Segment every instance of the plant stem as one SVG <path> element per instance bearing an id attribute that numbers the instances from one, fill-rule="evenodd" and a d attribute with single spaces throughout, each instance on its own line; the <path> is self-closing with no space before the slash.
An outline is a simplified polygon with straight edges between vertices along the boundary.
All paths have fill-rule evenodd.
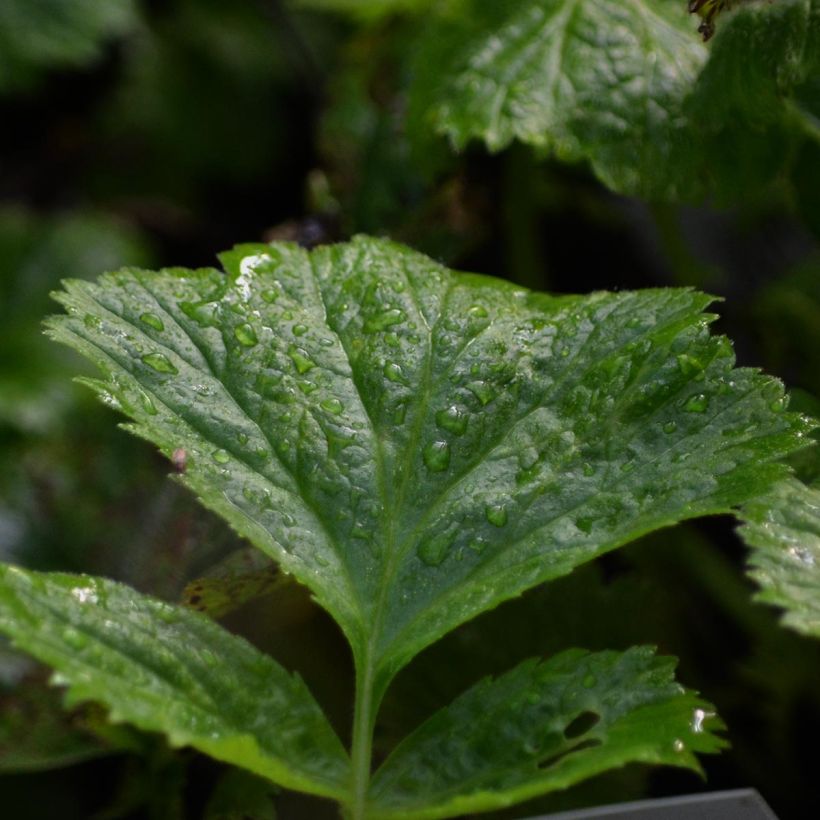
<path id="1" fill-rule="evenodd" d="M 351 753 L 352 773 L 352 789 L 351 820 L 364 820 L 368 789 L 371 771 L 372 743 L 377 704 L 374 698 L 374 671 L 372 656 L 369 651 L 362 664 L 357 664 L 356 675 L 356 689 Z"/>

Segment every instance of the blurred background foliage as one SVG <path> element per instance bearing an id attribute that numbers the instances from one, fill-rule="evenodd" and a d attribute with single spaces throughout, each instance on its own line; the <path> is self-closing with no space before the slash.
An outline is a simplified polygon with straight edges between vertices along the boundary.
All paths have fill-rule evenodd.
<path id="1" fill-rule="evenodd" d="M 443 139 L 414 146 L 407 126 L 408 86 L 428 0 L 5 0 L 0 5 L 0 461 L 0 559 L 38 568 L 95 572 L 209 612 L 303 674 L 343 737 L 348 734 L 352 685 L 349 655 L 335 627 L 302 590 L 248 557 L 235 535 L 165 476 L 171 468 L 147 446 L 117 429 L 117 417 L 69 379 L 86 370 L 75 356 L 43 340 L 39 323 L 53 308 L 47 294 L 63 277 L 92 277 L 117 266 L 210 265 L 216 252 L 241 241 L 286 239 L 312 245 L 366 232 L 398 238 L 458 268 L 482 271 L 555 292 L 692 284 L 723 297 L 719 329 L 735 339 L 739 361 L 781 375 L 793 391 L 793 405 L 820 416 L 820 144 L 808 140 L 794 155 L 791 174 L 761 196 L 679 205 L 620 197 L 604 188 L 585 165 L 558 165 L 518 144 L 493 155 L 475 143 L 456 156 Z M 487 614 L 431 648 L 402 673 L 385 706 L 376 741 L 380 756 L 420 720 L 484 674 L 503 671 L 519 659 L 576 645 L 597 649 L 649 642 L 681 658 L 681 679 L 716 703 L 729 727 L 733 750 L 705 762 L 708 779 L 631 767 L 500 817 L 656 795 L 749 786 L 758 788 L 782 817 L 814 817 L 820 793 L 813 762 L 820 728 L 820 644 L 779 628 L 776 612 L 751 602 L 752 585 L 743 576 L 744 552 L 728 519 L 714 519 L 662 533 Z M 141 818 L 333 817 L 332 807 L 276 789 L 186 751 L 171 751 L 157 738 L 112 726 L 92 706 L 65 714 L 45 671 L 0 645 L 0 804 L 14 820 Z M 798 455 L 794 464 L 806 480 L 814 478 L 817 460 Z M 721 145 L 715 163 L 731 163 L 731 145 Z"/>

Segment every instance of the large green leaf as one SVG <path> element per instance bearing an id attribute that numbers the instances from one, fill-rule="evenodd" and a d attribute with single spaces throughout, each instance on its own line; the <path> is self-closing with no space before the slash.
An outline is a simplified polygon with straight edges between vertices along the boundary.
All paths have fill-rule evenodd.
<path id="1" fill-rule="evenodd" d="M 52 66 L 81 65 L 98 57 L 105 41 L 113 35 L 123 32 L 135 22 L 136 12 L 133 0 L 7 0 L 0 4 L 0 91 L 25 85 L 42 70 Z"/>
<path id="2" fill-rule="evenodd" d="M 745 541 L 754 548 L 750 558 L 750 576 L 760 584 L 761 590 L 756 599 L 784 608 L 783 623 L 803 633 L 820 637 L 820 480 L 809 487 L 796 479 L 788 479 L 780 483 L 769 493 L 744 506 L 742 517 L 745 523 L 739 532 Z"/>
<path id="3" fill-rule="evenodd" d="M 375 775 L 370 794 L 372 818 L 441 818 L 508 805 L 550 790 L 562 789 L 598 773 L 632 762 L 678 765 L 700 770 L 694 752 L 717 752 L 725 743 L 709 731 L 722 726 L 711 707 L 673 681 L 674 659 L 656 657 L 649 648 L 636 647 L 624 653 L 568 650 L 542 663 L 527 661 L 502 677 L 477 684 L 446 708 L 432 716 L 397 748 Z"/>
<path id="4" fill-rule="evenodd" d="M 16 645 L 57 670 L 55 681 L 68 686 L 68 702 L 99 701 L 110 709 L 112 721 L 127 721 L 143 729 L 167 733 L 172 744 L 192 746 L 216 758 L 247 769 L 287 786 L 335 798 L 345 793 L 349 767 L 345 751 L 303 683 L 240 638 L 233 636 L 203 615 L 147 597 L 114 582 L 74 575 L 37 573 L 0 564 L 0 629 L 11 637 Z"/>
<path id="5" fill-rule="evenodd" d="M 799 446 L 808 423 L 785 411 L 781 384 L 747 369 L 733 370 L 732 346 L 708 332 L 707 297 L 686 289 L 554 297 L 529 292 L 494 279 L 451 272 L 427 258 L 386 240 L 360 239 L 307 252 L 290 244 L 241 246 L 222 257 L 228 276 L 214 270 L 120 271 L 94 284 L 71 280 L 59 296 L 69 314 L 52 320 L 50 332 L 100 364 L 105 378 L 89 383 L 134 419 L 133 431 L 157 443 L 167 455 L 184 449 L 187 465 L 183 480 L 211 507 L 306 585 L 339 622 L 353 646 L 360 675 L 376 702 L 391 676 L 425 646 L 476 614 L 654 529 L 694 516 L 724 511 L 762 492 L 786 470 L 772 461 Z"/>
<path id="6" fill-rule="evenodd" d="M 418 118 L 449 137 L 458 149 L 474 138 L 483 139 L 492 150 L 499 150 L 515 139 L 551 151 L 564 161 L 589 160 L 602 180 L 617 190 L 651 193 L 688 182 L 684 173 L 672 184 L 668 166 L 679 142 L 691 148 L 680 132 L 685 126 L 682 103 L 708 56 L 682 1 L 668 0 L 502 0 L 492 3 L 477 1 L 455 4 L 456 12 L 431 24 L 422 45 L 412 105 Z"/>

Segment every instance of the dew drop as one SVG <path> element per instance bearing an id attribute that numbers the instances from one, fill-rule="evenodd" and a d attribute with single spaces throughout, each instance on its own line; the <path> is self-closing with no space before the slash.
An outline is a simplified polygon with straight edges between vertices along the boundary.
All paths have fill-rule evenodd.
<path id="1" fill-rule="evenodd" d="M 683 409 L 687 412 L 698 413 L 702 413 L 707 410 L 709 402 L 708 397 L 704 394 L 697 394 L 688 398 L 683 405 Z"/>
<path id="2" fill-rule="evenodd" d="M 160 353 L 152 353 L 142 356 L 142 361 L 157 372 L 174 375 L 178 373 L 178 370 L 164 354 Z"/>
<path id="3" fill-rule="evenodd" d="M 685 746 L 682 740 L 676 739 L 673 743 L 673 748 L 675 752 L 680 753 L 684 752 Z"/>
<path id="4" fill-rule="evenodd" d="M 322 401 L 320 405 L 322 409 L 334 415 L 338 415 L 341 414 L 344 408 L 342 403 L 339 399 L 333 398 Z"/>
<path id="5" fill-rule="evenodd" d="M 236 338 L 243 346 L 252 347 L 258 344 L 258 339 L 254 329 L 249 323 L 243 323 L 234 328 L 234 334 Z"/>
<path id="6" fill-rule="evenodd" d="M 316 366 L 315 364 L 310 358 L 305 351 L 292 345 L 287 352 L 292 361 L 298 373 L 304 374 Z"/>
<path id="7" fill-rule="evenodd" d="M 450 461 L 450 446 L 446 441 L 438 440 L 432 442 L 425 447 L 423 454 L 423 459 L 427 469 L 431 472 L 442 472 L 448 468 Z"/>
<path id="8" fill-rule="evenodd" d="M 266 303 L 270 304 L 274 303 L 277 299 L 279 295 L 278 291 L 274 289 L 266 289 L 260 292 L 261 297 Z"/>
<path id="9" fill-rule="evenodd" d="M 402 323 L 406 318 L 406 314 L 401 310 L 397 308 L 393 308 L 385 311 L 378 315 L 367 320 L 364 325 L 363 330 L 367 333 L 372 333 L 382 331 L 391 326 Z"/>
<path id="10" fill-rule="evenodd" d="M 663 429 L 664 433 L 669 434 L 673 434 L 677 429 L 677 422 L 670 420 L 663 425 Z"/>
<path id="11" fill-rule="evenodd" d="M 157 409 L 149 395 L 139 388 L 138 394 L 143 410 L 147 413 L 152 416 L 157 414 Z"/>
<path id="12" fill-rule="evenodd" d="M 769 404 L 769 409 L 775 413 L 779 413 L 786 409 L 788 403 L 788 399 L 784 396 L 774 401 Z"/>
<path id="13" fill-rule="evenodd" d="M 496 392 L 492 386 L 483 381 L 476 381 L 467 385 L 467 389 L 475 396 L 482 406 L 485 406 L 491 402 L 496 396 Z"/>
<path id="14" fill-rule="evenodd" d="M 452 405 L 438 412 L 435 417 L 437 425 L 441 428 L 457 435 L 463 435 L 467 429 L 468 421 L 468 417 L 465 411 L 456 405 Z"/>
<path id="15" fill-rule="evenodd" d="M 303 324 L 295 324 L 292 329 L 293 335 L 299 337 L 303 336 L 308 331 L 308 327 Z"/>
<path id="16" fill-rule="evenodd" d="M 445 558 L 455 538 L 455 533 L 442 533 L 419 545 L 418 552 L 418 556 L 423 562 L 429 566 L 437 566 L 441 564 Z"/>
<path id="17" fill-rule="evenodd" d="M 152 313 L 143 313 L 140 317 L 140 321 L 147 326 L 152 328 L 157 331 L 164 331 L 164 324 L 159 317 Z"/>
<path id="18" fill-rule="evenodd" d="M 407 384 L 402 368 L 396 363 L 389 362 L 384 365 L 383 372 L 386 378 L 393 383 Z"/>
<path id="19" fill-rule="evenodd" d="M 508 520 L 508 514 L 504 505 L 496 504 L 494 505 L 487 505 L 485 508 L 485 516 L 487 521 L 492 525 L 500 528 L 506 525 Z"/>
<path id="20" fill-rule="evenodd" d="M 478 318 L 488 318 L 488 311 L 483 306 L 479 305 L 472 305 L 468 310 L 468 314 L 473 317 Z"/>
<path id="21" fill-rule="evenodd" d="M 315 391 L 319 387 L 316 383 L 309 381 L 305 380 L 301 380 L 296 383 L 301 392 L 306 395 L 309 395 Z"/>
<path id="22" fill-rule="evenodd" d="M 696 708 L 693 712 L 691 724 L 691 728 L 694 733 L 702 733 L 704 730 L 704 722 L 708 719 L 715 716 L 713 712 L 709 712 L 700 708 Z"/>
<path id="23" fill-rule="evenodd" d="M 595 474 L 595 469 L 593 465 L 589 463 L 585 463 L 582 468 L 583 476 L 590 477 Z"/>
<path id="24" fill-rule="evenodd" d="M 212 452 L 212 457 L 214 461 L 220 464 L 226 464 L 230 461 L 230 457 L 228 453 L 223 449 L 218 449 Z"/>
<path id="25" fill-rule="evenodd" d="M 180 302 L 179 306 L 183 313 L 201 327 L 216 327 L 218 324 L 217 311 L 217 303 L 211 302 L 189 302 Z"/>
<path id="26" fill-rule="evenodd" d="M 92 330 L 100 328 L 102 323 L 100 319 L 96 316 L 92 314 L 86 314 L 83 321 L 86 327 Z"/>
<path id="27" fill-rule="evenodd" d="M 701 373 L 703 369 L 702 363 L 695 357 L 685 353 L 683 354 L 679 354 L 676 358 L 679 369 L 684 376 L 689 377 L 695 376 Z"/>

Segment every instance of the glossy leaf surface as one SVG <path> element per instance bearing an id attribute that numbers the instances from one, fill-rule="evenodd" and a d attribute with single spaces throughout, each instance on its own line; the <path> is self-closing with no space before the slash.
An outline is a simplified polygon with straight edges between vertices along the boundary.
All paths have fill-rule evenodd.
<path id="1" fill-rule="evenodd" d="M 380 687 L 423 647 L 485 609 L 650 531 L 690 517 L 727 510 L 766 489 L 786 469 L 770 462 L 798 446 L 807 423 L 785 411 L 781 385 L 750 370 L 734 370 L 730 344 L 709 334 L 708 297 L 685 289 L 552 298 L 489 278 L 453 273 L 421 255 L 390 242 L 361 238 L 350 243 L 306 251 L 288 244 L 242 246 L 223 256 L 227 276 L 215 270 L 120 271 L 94 284 L 69 281 L 60 297 L 69 314 L 52 320 L 51 333 L 99 363 L 106 377 L 89 383 L 134 419 L 133 431 L 157 443 L 168 456 L 183 448 L 187 466 L 182 479 L 211 507 L 312 590 L 345 630 L 360 664 L 366 664 Z"/>
<path id="2" fill-rule="evenodd" d="M 286 786 L 328 796 L 338 796 L 344 793 L 349 766 L 344 750 L 302 681 L 286 672 L 271 659 L 200 614 L 147 597 L 117 583 L 75 575 L 36 573 L 0 564 L 0 628 L 17 646 L 56 669 L 55 682 L 68 686 L 68 702 L 97 701 L 109 708 L 112 721 L 127 721 L 144 730 L 166 733 L 173 745 L 190 745 L 216 758 L 244 768 Z"/>
<path id="3" fill-rule="evenodd" d="M 651 193 L 659 187 L 684 124 L 682 103 L 708 56 L 683 3 L 676 0 L 503 0 L 489 4 L 475 0 L 429 27 L 414 93 L 417 114 L 439 133 L 446 134 L 459 149 L 473 138 L 483 139 L 492 150 L 499 150 L 515 139 L 553 152 L 563 161 L 589 160 L 602 180 L 615 189 Z"/>
<path id="4" fill-rule="evenodd" d="M 820 637 L 820 481 L 809 487 L 794 478 L 780 483 L 769 493 L 747 505 L 741 514 L 745 524 L 739 531 L 744 540 L 754 548 L 751 554 L 749 575 L 762 587 L 756 599 L 784 608 L 783 623 L 803 633 Z"/>
<path id="5" fill-rule="evenodd" d="M 700 770 L 694 752 L 716 752 L 726 743 L 710 732 L 723 726 L 709 706 L 673 681 L 674 659 L 656 657 L 649 648 L 636 647 L 624 653 L 569 650 L 540 663 L 532 659 L 494 680 L 485 679 L 428 720 L 398 747 L 376 774 L 371 787 L 371 816 L 382 818 L 438 818 L 504 806 L 550 790 L 561 789 L 606 770 L 634 762 L 675 765 Z"/>

